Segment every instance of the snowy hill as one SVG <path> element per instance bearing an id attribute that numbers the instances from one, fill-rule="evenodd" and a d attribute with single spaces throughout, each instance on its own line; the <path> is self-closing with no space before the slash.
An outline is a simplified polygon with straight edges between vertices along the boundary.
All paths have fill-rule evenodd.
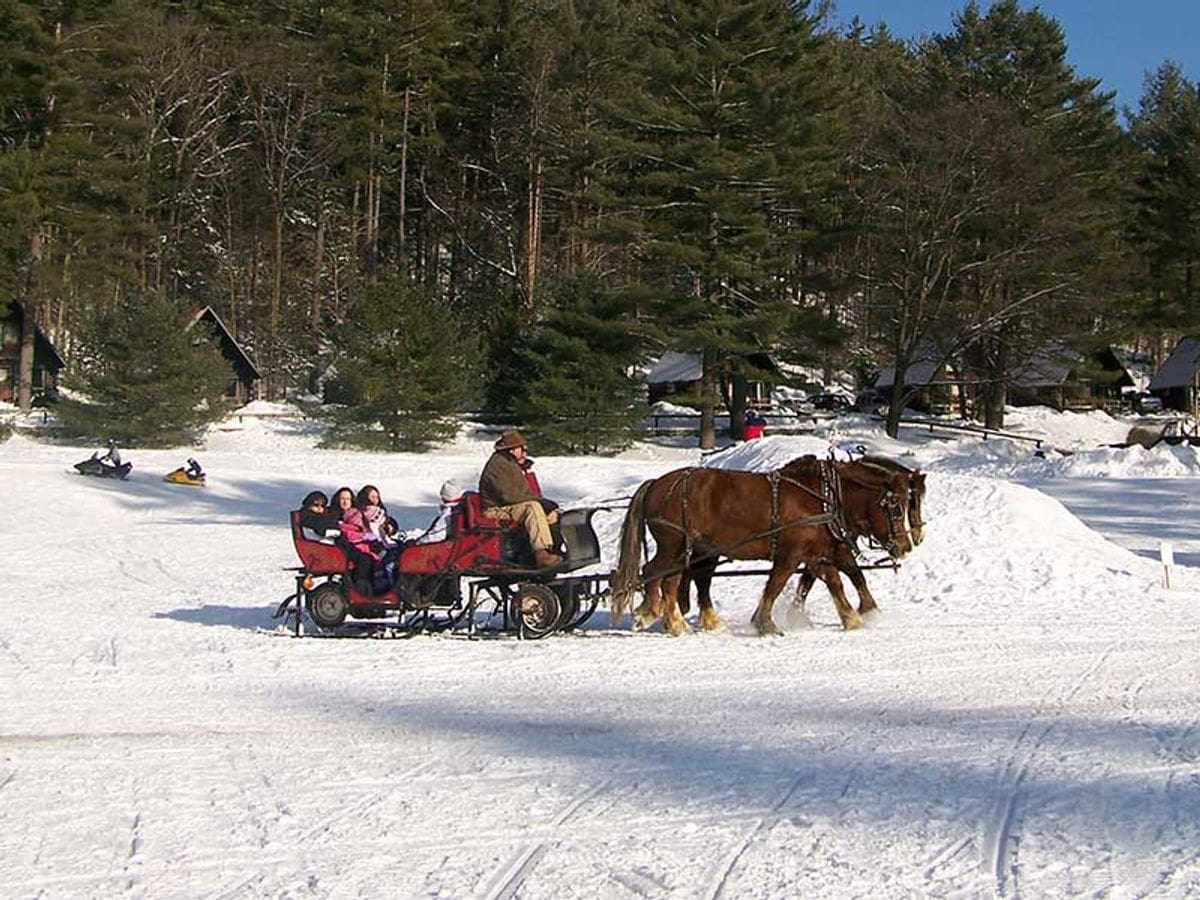
<path id="1" fill-rule="evenodd" d="M 200 458 L 211 477 L 204 491 L 161 482 L 185 451 L 129 451 L 136 470 L 128 484 L 82 479 L 67 470 L 85 452 L 16 437 L 0 446 L 0 472 L 12 513 L 0 523 L 8 567 L 0 632 L 0 893 L 11 897 L 182 896 L 702 897 L 1027 895 L 1195 896 L 1200 893 L 1200 809 L 1196 569 L 1178 568 L 1173 592 L 1161 589 L 1159 564 L 1129 535 L 1114 533 L 1128 551 L 1081 522 L 1136 519 L 1140 536 L 1192 540 L 1167 511 L 1200 501 L 1200 467 L 1190 450 L 1094 450 L 1056 459 L 1007 442 L 943 441 L 915 434 L 893 443 L 866 422 L 811 436 L 770 438 L 718 453 L 707 463 L 759 472 L 846 440 L 920 464 L 929 471 L 928 538 L 897 571 L 870 575 L 883 614 L 859 632 L 844 633 L 822 588 L 809 601 L 813 627 L 787 629 L 785 638 L 757 639 L 745 627 L 762 579 L 719 580 L 713 593 L 732 630 L 674 638 L 613 625 L 603 611 L 582 633 L 535 643 L 429 635 L 399 640 L 294 640 L 279 632 L 269 613 L 289 588 L 294 557 L 283 516 L 307 490 L 373 482 L 404 527 L 426 523 L 445 477 L 474 484 L 489 438 L 468 433 L 443 452 L 419 456 L 316 451 L 313 426 L 285 416 L 260 416 L 214 429 Z M 547 493 L 570 507 L 628 496 L 641 480 L 700 460 L 693 450 L 643 445 L 616 459 L 539 457 L 536 468 Z M 614 564 L 620 510 L 596 518 L 605 564 Z M 1038 488 L 1071 493 L 1067 507 Z"/>

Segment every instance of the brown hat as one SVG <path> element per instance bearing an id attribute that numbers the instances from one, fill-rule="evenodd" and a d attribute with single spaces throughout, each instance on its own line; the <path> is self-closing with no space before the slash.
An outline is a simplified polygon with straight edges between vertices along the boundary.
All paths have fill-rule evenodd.
<path id="1" fill-rule="evenodd" d="M 498 440 L 494 443 L 494 449 L 499 450 L 511 450 L 520 447 L 524 447 L 528 445 L 523 435 L 516 429 L 505 431 Z"/>

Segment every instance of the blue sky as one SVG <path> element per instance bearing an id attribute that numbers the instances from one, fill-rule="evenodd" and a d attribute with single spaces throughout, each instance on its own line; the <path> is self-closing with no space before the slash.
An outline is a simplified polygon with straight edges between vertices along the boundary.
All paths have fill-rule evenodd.
<path id="1" fill-rule="evenodd" d="M 1079 73 L 1102 78 L 1104 89 L 1117 91 L 1117 109 L 1127 106 L 1137 109 L 1145 72 L 1156 69 L 1164 59 L 1174 59 L 1194 83 L 1200 75 L 1200 0 L 1044 0 L 1038 3 L 1021 1 L 1022 8 L 1040 7 L 1042 11 L 1060 22 L 1066 34 L 1070 60 Z M 868 24 L 886 20 L 894 34 L 905 38 L 950 31 L 952 15 L 965 5 L 966 0 L 835 0 L 835 22 L 849 23 L 855 15 Z M 987 10 L 990 0 L 979 0 L 981 9 Z"/>

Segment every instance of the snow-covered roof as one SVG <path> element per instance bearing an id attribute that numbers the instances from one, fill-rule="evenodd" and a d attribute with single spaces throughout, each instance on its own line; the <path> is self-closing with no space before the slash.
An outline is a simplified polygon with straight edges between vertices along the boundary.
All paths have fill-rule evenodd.
<path id="1" fill-rule="evenodd" d="M 1149 384 L 1154 374 L 1152 363 L 1146 355 L 1129 350 L 1125 348 L 1112 346 L 1109 349 L 1119 365 L 1128 377 L 1131 386 L 1135 389 L 1141 391 L 1147 390 Z"/>
<path id="2" fill-rule="evenodd" d="M 941 363 L 928 360 L 922 360 L 911 363 L 905 371 L 904 381 L 906 386 L 924 386 L 931 383 L 941 367 Z M 878 388 L 890 388 L 895 386 L 895 367 L 890 367 L 880 371 L 874 386 Z"/>
<path id="3" fill-rule="evenodd" d="M 1014 386 L 1027 388 L 1057 386 L 1063 385 L 1083 359 L 1082 354 L 1067 345 L 1055 342 L 1034 352 L 1027 364 L 1015 373 L 1011 382 Z"/>
<path id="4" fill-rule="evenodd" d="M 653 384 L 698 381 L 702 376 L 702 356 L 698 353 L 682 353 L 668 350 L 654 366 L 646 377 L 647 383 Z"/>
<path id="5" fill-rule="evenodd" d="M 1200 363 L 1200 341 L 1195 337 L 1185 337 L 1179 341 L 1167 359 L 1155 374 L 1148 388 L 1152 391 L 1190 386 Z"/>

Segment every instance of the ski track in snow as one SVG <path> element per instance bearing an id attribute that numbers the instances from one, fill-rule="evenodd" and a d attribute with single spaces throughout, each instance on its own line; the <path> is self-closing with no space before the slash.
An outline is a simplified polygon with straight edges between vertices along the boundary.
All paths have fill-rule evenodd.
<path id="1" fill-rule="evenodd" d="M 609 789 L 609 782 L 603 782 L 585 790 L 572 800 L 565 809 L 550 822 L 548 828 L 549 834 L 548 838 L 518 850 L 513 857 L 501 864 L 487 881 L 479 896 L 480 900 L 510 900 L 522 886 L 529 874 L 546 853 L 559 828 L 569 823 L 582 806 Z"/>
<path id="2" fill-rule="evenodd" d="M 988 820 L 982 842 L 982 866 L 995 881 L 996 892 L 1000 897 L 1017 893 L 1018 868 L 1014 857 L 1014 831 L 1018 823 L 1018 805 L 1023 784 L 1039 749 L 1055 724 L 1053 719 L 1045 720 L 1073 698 L 1097 669 L 1101 668 L 1111 651 L 1110 647 L 1062 692 L 1056 685 L 1051 691 L 1040 703 L 1018 736 L 1003 767 L 995 806 Z"/>
<path id="3" fill-rule="evenodd" d="M 293 557 L 282 514 L 308 488 L 375 482 L 404 527 L 427 520 L 438 484 L 449 476 L 471 484 L 486 454 L 483 442 L 420 458 L 318 451 L 249 425 L 201 458 L 213 479 L 202 492 L 164 486 L 154 470 L 174 468 L 179 452 L 137 452 L 130 483 L 96 483 L 62 472 L 80 452 L 16 439 L 0 446 L 0 471 L 18 509 L 58 496 L 90 526 L 77 542 L 48 549 L 14 522 L 0 523 L 12 584 L 42 584 L 57 604 L 46 628 L 47 604 L 10 604 L 0 635 L 0 896 L 261 898 L 313 896 L 634 897 L 1200 897 L 1200 715 L 1196 570 L 1179 567 L 1180 592 L 1162 592 L 1144 533 L 1162 508 L 1185 510 L 1200 500 L 1200 477 L 1143 480 L 1126 492 L 1116 451 L 1068 461 L 1088 477 L 1050 491 L 1098 527 L 1124 521 L 1117 537 L 1142 557 L 1105 541 L 1047 495 L 1012 483 L 1023 449 L 917 446 L 930 470 L 929 538 L 896 572 L 868 575 L 883 612 L 862 632 L 842 633 L 826 596 L 809 598 L 813 628 L 762 641 L 745 627 L 762 579 L 725 579 L 713 593 L 730 631 L 678 638 L 611 627 L 604 610 L 578 634 L 535 643 L 422 635 L 405 641 L 283 640 L 269 614 L 290 586 Z M 696 460 L 682 451 L 645 447 L 624 460 L 538 459 L 542 484 L 568 502 L 628 495 L 641 480 Z M 713 462 L 762 470 L 825 445 L 814 438 L 778 438 L 728 451 Z M 595 520 L 608 565 L 620 530 L 619 512 Z M 1180 557 L 1200 558 L 1178 515 L 1166 515 Z M 913 448 L 878 440 L 874 448 L 895 455 Z M 1176 472 L 1189 461 L 1178 453 L 1161 463 Z M 249 439 L 262 440 L 263 453 L 235 449 Z M 59 628 L 61 605 L 75 614 Z"/>

